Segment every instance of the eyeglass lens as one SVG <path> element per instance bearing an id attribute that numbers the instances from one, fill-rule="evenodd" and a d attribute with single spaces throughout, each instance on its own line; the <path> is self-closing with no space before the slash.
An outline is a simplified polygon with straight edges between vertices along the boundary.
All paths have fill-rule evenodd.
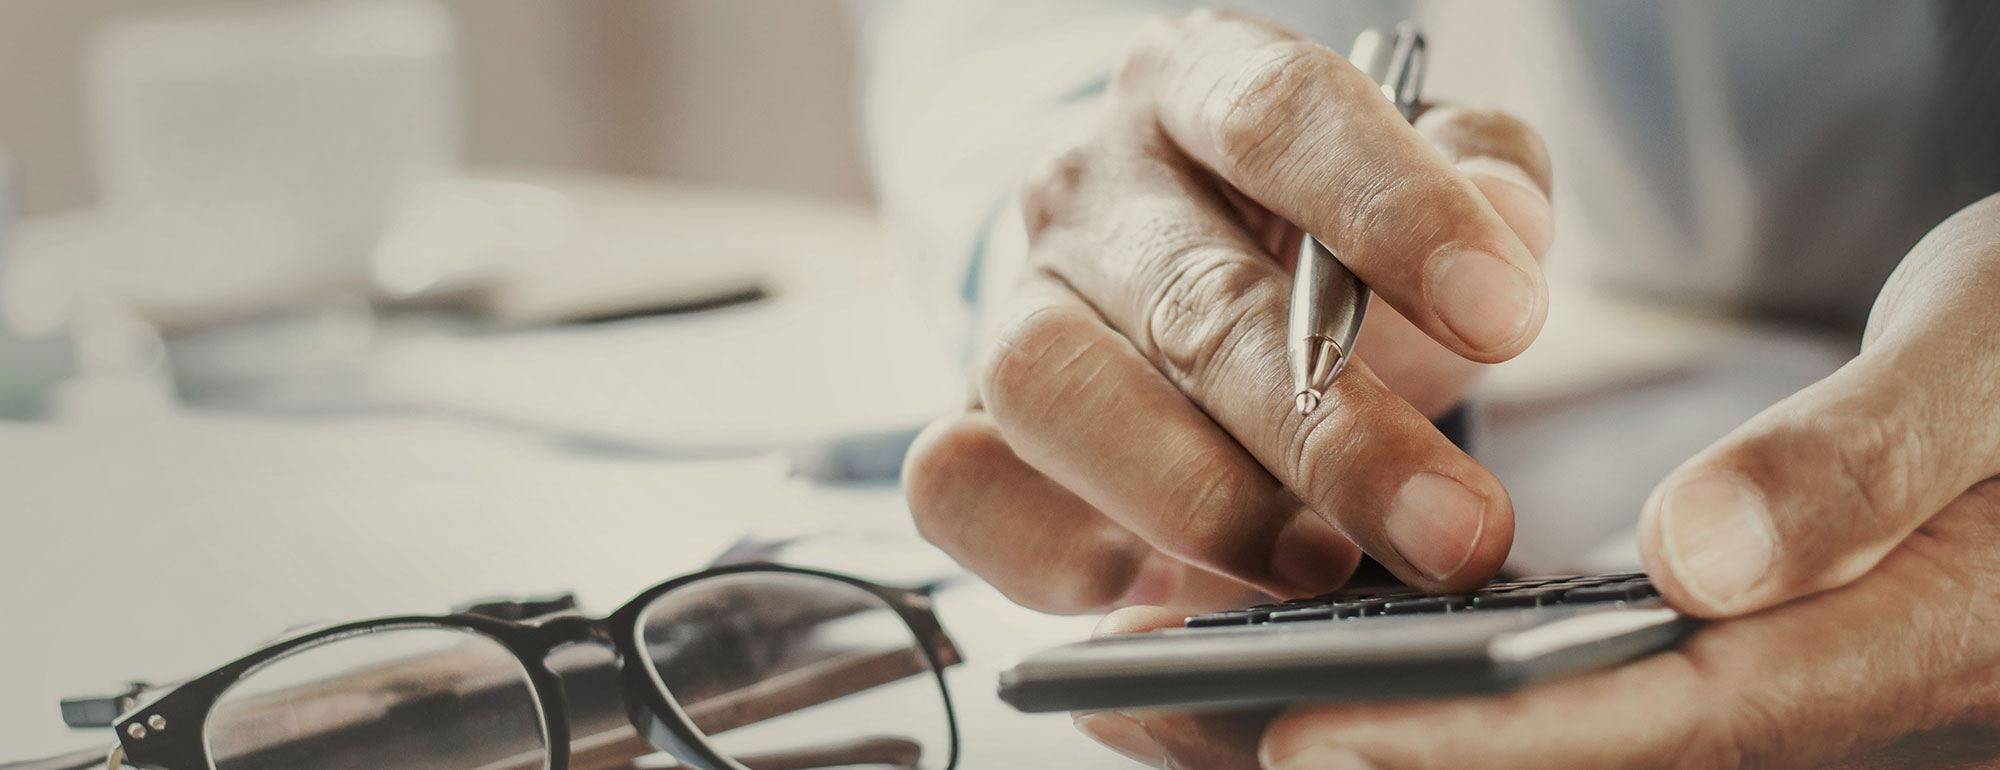
<path id="1" fill-rule="evenodd" d="M 255 670 L 226 691 L 212 709 L 204 733 L 213 770 L 379 770 L 405 768 L 432 770 L 542 770 L 548 766 L 547 742 L 534 689 L 520 661 L 498 641 L 470 631 L 435 627 L 406 627 L 367 633 L 306 649 Z"/>
<path id="2" fill-rule="evenodd" d="M 944 769 L 951 760 L 953 738 L 944 694 L 921 642 L 888 602 L 868 591 L 833 579 L 789 573 L 744 573 L 704 579 L 666 593 L 641 613 L 640 638 L 656 680 L 720 753 L 753 770 L 823 767 Z"/>

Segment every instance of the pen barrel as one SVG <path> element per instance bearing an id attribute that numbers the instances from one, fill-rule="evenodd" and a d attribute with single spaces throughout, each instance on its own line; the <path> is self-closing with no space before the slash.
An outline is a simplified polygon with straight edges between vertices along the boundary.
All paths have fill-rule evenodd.
<path id="1" fill-rule="evenodd" d="M 1290 356 L 1299 411 L 1304 414 L 1315 408 L 1337 374 L 1353 355 L 1369 297 L 1367 286 L 1343 264 L 1327 246 L 1308 233 L 1302 237 L 1296 264 L 1288 330 Z M 1420 92 L 1427 69 L 1427 49 L 1423 35 L 1413 23 L 1405 22 L 1392 30 L 1372 29 L 1363 32 L 1350 50 L 1349 61 L 1377 82 L 1386 98 L 1394 104 L 1406 120 L 1414 117 L 1420 106 Z"/>
<path id="2" fill-rule="evenodd" d="M 1364 317 L 1369 295 L 1367 287 L 1317 239 L 1308 235 L 1303 237 L 1297 262 L 1289 324 L 1294 381 L 1297 389 L 1320 390 L 1352 352 Z M 1330 351 L 1334 360 L 1327 360 Z"/>

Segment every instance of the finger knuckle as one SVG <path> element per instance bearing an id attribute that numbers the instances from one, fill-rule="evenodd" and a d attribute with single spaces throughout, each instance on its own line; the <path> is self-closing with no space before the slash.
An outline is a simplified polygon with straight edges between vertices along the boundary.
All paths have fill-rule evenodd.
<path id="1" fill-rule="evenodd" d="M 995 432 L 979 429 L 969 421 L 954 419 L 925 433 L 912 447 L 905 460 L 903 486 L 916 528 L 927 540 L 942 547 L 947 546 L 956 530 L 957 515 L 966 508 L 956 503 L 966 494 L 968 481 L 1012 458 L 1011 450 Z"/>
<path id="2" fill-rule="evenodd" d="M 1120 62 L 1112 79 L 1113 91 L 1129 95 L 1141 93 L 1150 85 L 1168 56 L 1178 47 L 1183 36 L 1182 19 L 1162 16 L 1149 19 L 1139 28 L 1133 43 Z"/>
<path id="3" fill-rule="evenodd" d="M 1133 551 L 1130 536 L 1109 527 L 1087 527 L 1066 540 L 1060 549 L 1029 565 L 999 556 L 1009 551 L 971 533 L 994 530 L 991 522 L 973 522 L 967 517 L 1014 515 L 1022 511 L 978 506 L 975 499 L 994 483 L 990 478 L 998 468 L 1021 467 L 1015 454 L 1002 435 L 969 419 L 955 418 L 928 429 L 912 447 L 905 464 L 904 487 L 915 528 L 923 538 L 989 579 L 1015 602 L 1046 612 L 1075 613 L 1103 608 L 1115 602 L 1131 585 L 1142 555 Z"/>
<path id="4" fill-rule="evenodd" d="M 1143 560 L 1143 554 L 1124 534 L 1107 529 L 1101 529 L 1071 538 L 1066 549 L 1049 562 L 1038 562 L 1028 566 L 1028 578 L 1019 582 L 1010 597 L 1025 605 L 1050 612 L 1065 614 L 1099 611 L 1114 605 L 1131 588 Z"/>
<path id="5" fill-rule="evenodd" d="M 1328 212 L 1335 241 L 1328 244 L 1357 257 L 1370 250 L 1368 246 L 1380 249 L 1429 241 L 1449 231 L 1454 212 L 1448 212 L 1434 201 L 1425 200 L 1427 191 L 1451 189 L 1454 182 L 1437 172 L 1419 169 L 1397 168 L 1391 162 L 1379 159 L 1350 167 L 1344 171 L 1340 204 Z M 1405 266 L 1412 272 L 1422 270 L 1416 263 Z M 1353 235 L 1366 234 L 1366 241 Z"/>
<path id="6" fill-rule="evenodd" d="M 1302 117 L 1310 114 L 1318 95 L 1317 86 L 1330 78 L 1323 49 L 1304 41 L 1284 41 L 1258 46 L 1241 53 L 1242 60 L 1230 69 L 1234 73 L 1210 93 L 1202 108 L 1225 171 L 1252 173 L 1268 169 L 1292 143 L 1288 139 L 1300 132 Z"/>
<path id="7" fill-rule="evenodd" d="M 1043 162 L 1024 185 L 1020 202 L 1027 232 L 1031 240 L 1037 237 L 1045 230 L 1076 210 L 1091 155 L 1086 146 L 1079 145 L 1068 148 Z"/>
<path id="8" fill-rule="evenodd" d="M 1051 304 L 1039 306 L 1002 325 L 978 369 L 977 375 L 983 400 L 996 414 L 1026 405 L 1019 402 L 1023 395 L 1037 393 L 1045 383 L 1061 381 L 1058 375 L 1084 355 L 1093 342 L 1082 332 L 1086 322 L 1073 310 L 1064 306 Z"/>
<path id="9" fill-rule="evenodd" d="M 1834 470 L 1849 494 L 1847 498 L 1855 501 L 1854 512 L 1870 520 L 1856 524 L 1872 525 L 1874 529 L 1899 528 L 1915 502 L 1919 480 L 1923 474 L 1923 448 L 1918 432 L 1899 421 L 1841 412 L 1820 414 L 1814 421 L 1810 433 L 1829 451 Z"/>
<path id="10" fill-rule="evenodd" d="M 1455 111 L 1452 115 L 1453 121 L 1479 137 L 1494 144 L 1509 147 L 1540 147 L 1539 135 L 1524 121 L 1512 114 L 1501 110 L 1480 108 L 1468 108 Z"/>
<path id="11" fill-rule="evenodd" d="M 1473 150 L 1490 147 L 1509 148 L 1540 145 L 1538 134 L 1524 121 L 1510 113 L 1496 109 L 1461 107 L 1439 108 L 1428 116 L 1425 128 L 1444 132 L 1458 145 Z"/>
<path id="12" fill-rule="evenodd" d="M 1456 161 L 1476 157 L 1497 158 L 1519 167 L 1546 191 L 1548 187 L 1551 164 L 1546 148 L 1538 133 L 1526 122 L 1511 114 L 1500 110 L 1472 108 L 1443 108 L 1427 115 L 1420 128 L 1427 137 Z"/>
<path id="13" fill-rule="evenodd" d="M 1732 449 L 1727 464 L 1748 475 L 1753 482 L 1778 497 L 1776 509 L 1800 520 L 1788 524 L 1780 519 L 1780 530 L 1840 532 L 1847 548 L 1802 548 L 1778 565 L 1787 583 L 1814 590 L 1846 584 L 1874 566 L 1884 551 L 1930 511 L 1915 511 L 1922 497 L 1926 449 L 1920 435 L 1904 420 L 1845 402 L 1816 400 L 1796 405 L 1785 415 L 1765 417 L 1750 439 Z"/>
<path id="14" fill-rule="evenodd" d="M 1257 520 L 1267 496 L 1262 481 L 1241 457 L 1222 447 L 1195 447 L 1167 467 L 1168 504 L 1158 545 L 1166 551 L 1220 562 L 1223 567 L 1239 567 L 1245 555 L 1237 552 L 1247 540 L 1245 522 Z"/>
<path id="15" fill-rule="evenodd" d="M 1283 460 L 1293 487 L 1304 500 L 1322 510 L 1331 511 L 1340 498 L 1338 485 L 1352 482 L 1348 474 L 1339 470 L 1356 466 L 1357 448 L 1370 434 L 1358 414 L 1378 408 L 1370 393 L 1347 392 L 1310 416 L 1302 427 L 1292 428 L 1290 435 L 1273 437 L 1270 445 L 1285 447 Z M 1286 419 L 1275 429 L 1284 431 L 1294 424 Z M 1374 440 L 1380 442 L 1383 438 L 1375 435 Z"/>
<path id="16" fill-rule="evenodd" d="M 1216 369 L 1219 360 L 1249 335 L 1281 333 L 1270 326 L 1274 314 L 1259 312 L 1280 306 L 1277 284 L 1269 280 L 1269 266 L 1254 263 L 1251 257 L 1224 246 L 1197 246 L 1162 263 L 1174 271 L 1163 280 L 1147 308 L 1144 344 L 1169 376 L 1184 384 L 1192 384 Z"/>

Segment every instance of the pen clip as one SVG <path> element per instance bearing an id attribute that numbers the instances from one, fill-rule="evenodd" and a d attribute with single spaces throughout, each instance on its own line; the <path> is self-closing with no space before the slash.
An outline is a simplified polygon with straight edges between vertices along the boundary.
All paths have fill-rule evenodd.
<path id="1" fill-rule="evenodd" d="M 1421 102 L 1421 87 L 1427 71 L 1427 46 L 1422 32 L 1413 22 L 1405 21 L 1392 29 L 1372 28 L 1364 31 L 1356 38 L 1348 60 L 1379 85 L 1384 96 L 1394 104 L 1406 119 L 1414 119 Z"/>
<path id="2" fill-rule="evenodd" d="M 1420 106 L 1422 85 L 1427 71 L 1427 44 L 1423 34 L 1413 22 L 1405 21 L 1398 25 L 1395 31 L 1394 46 L 1388 70 L 1383 78 L 1378 80 L 1384 91 L 1406 119 L 1414 119 Z"/>

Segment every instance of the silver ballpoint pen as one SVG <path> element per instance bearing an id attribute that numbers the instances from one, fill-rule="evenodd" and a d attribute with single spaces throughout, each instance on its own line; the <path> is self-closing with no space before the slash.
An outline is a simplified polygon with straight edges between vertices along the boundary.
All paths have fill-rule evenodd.
<path id="1" fill-rule="evenodd" d="M 1301 238 L 1291 302 L 1288 335 L 1298 412 L 1308 414 L 1319 406 L 1337 374 L 1351 358 L 1369 299 L 1369 289 L 1318 239 L 1307 233 Z M 1379 29 L 1366 30 L 1355 41 L 1348 60 L 1374 79 L 1407 120 L 1414 117 L 1418 108 L 1422 81 L 1425 73 L 1425 40 L 1414 24 L 1405 22 L 1389 32 Z"/>

